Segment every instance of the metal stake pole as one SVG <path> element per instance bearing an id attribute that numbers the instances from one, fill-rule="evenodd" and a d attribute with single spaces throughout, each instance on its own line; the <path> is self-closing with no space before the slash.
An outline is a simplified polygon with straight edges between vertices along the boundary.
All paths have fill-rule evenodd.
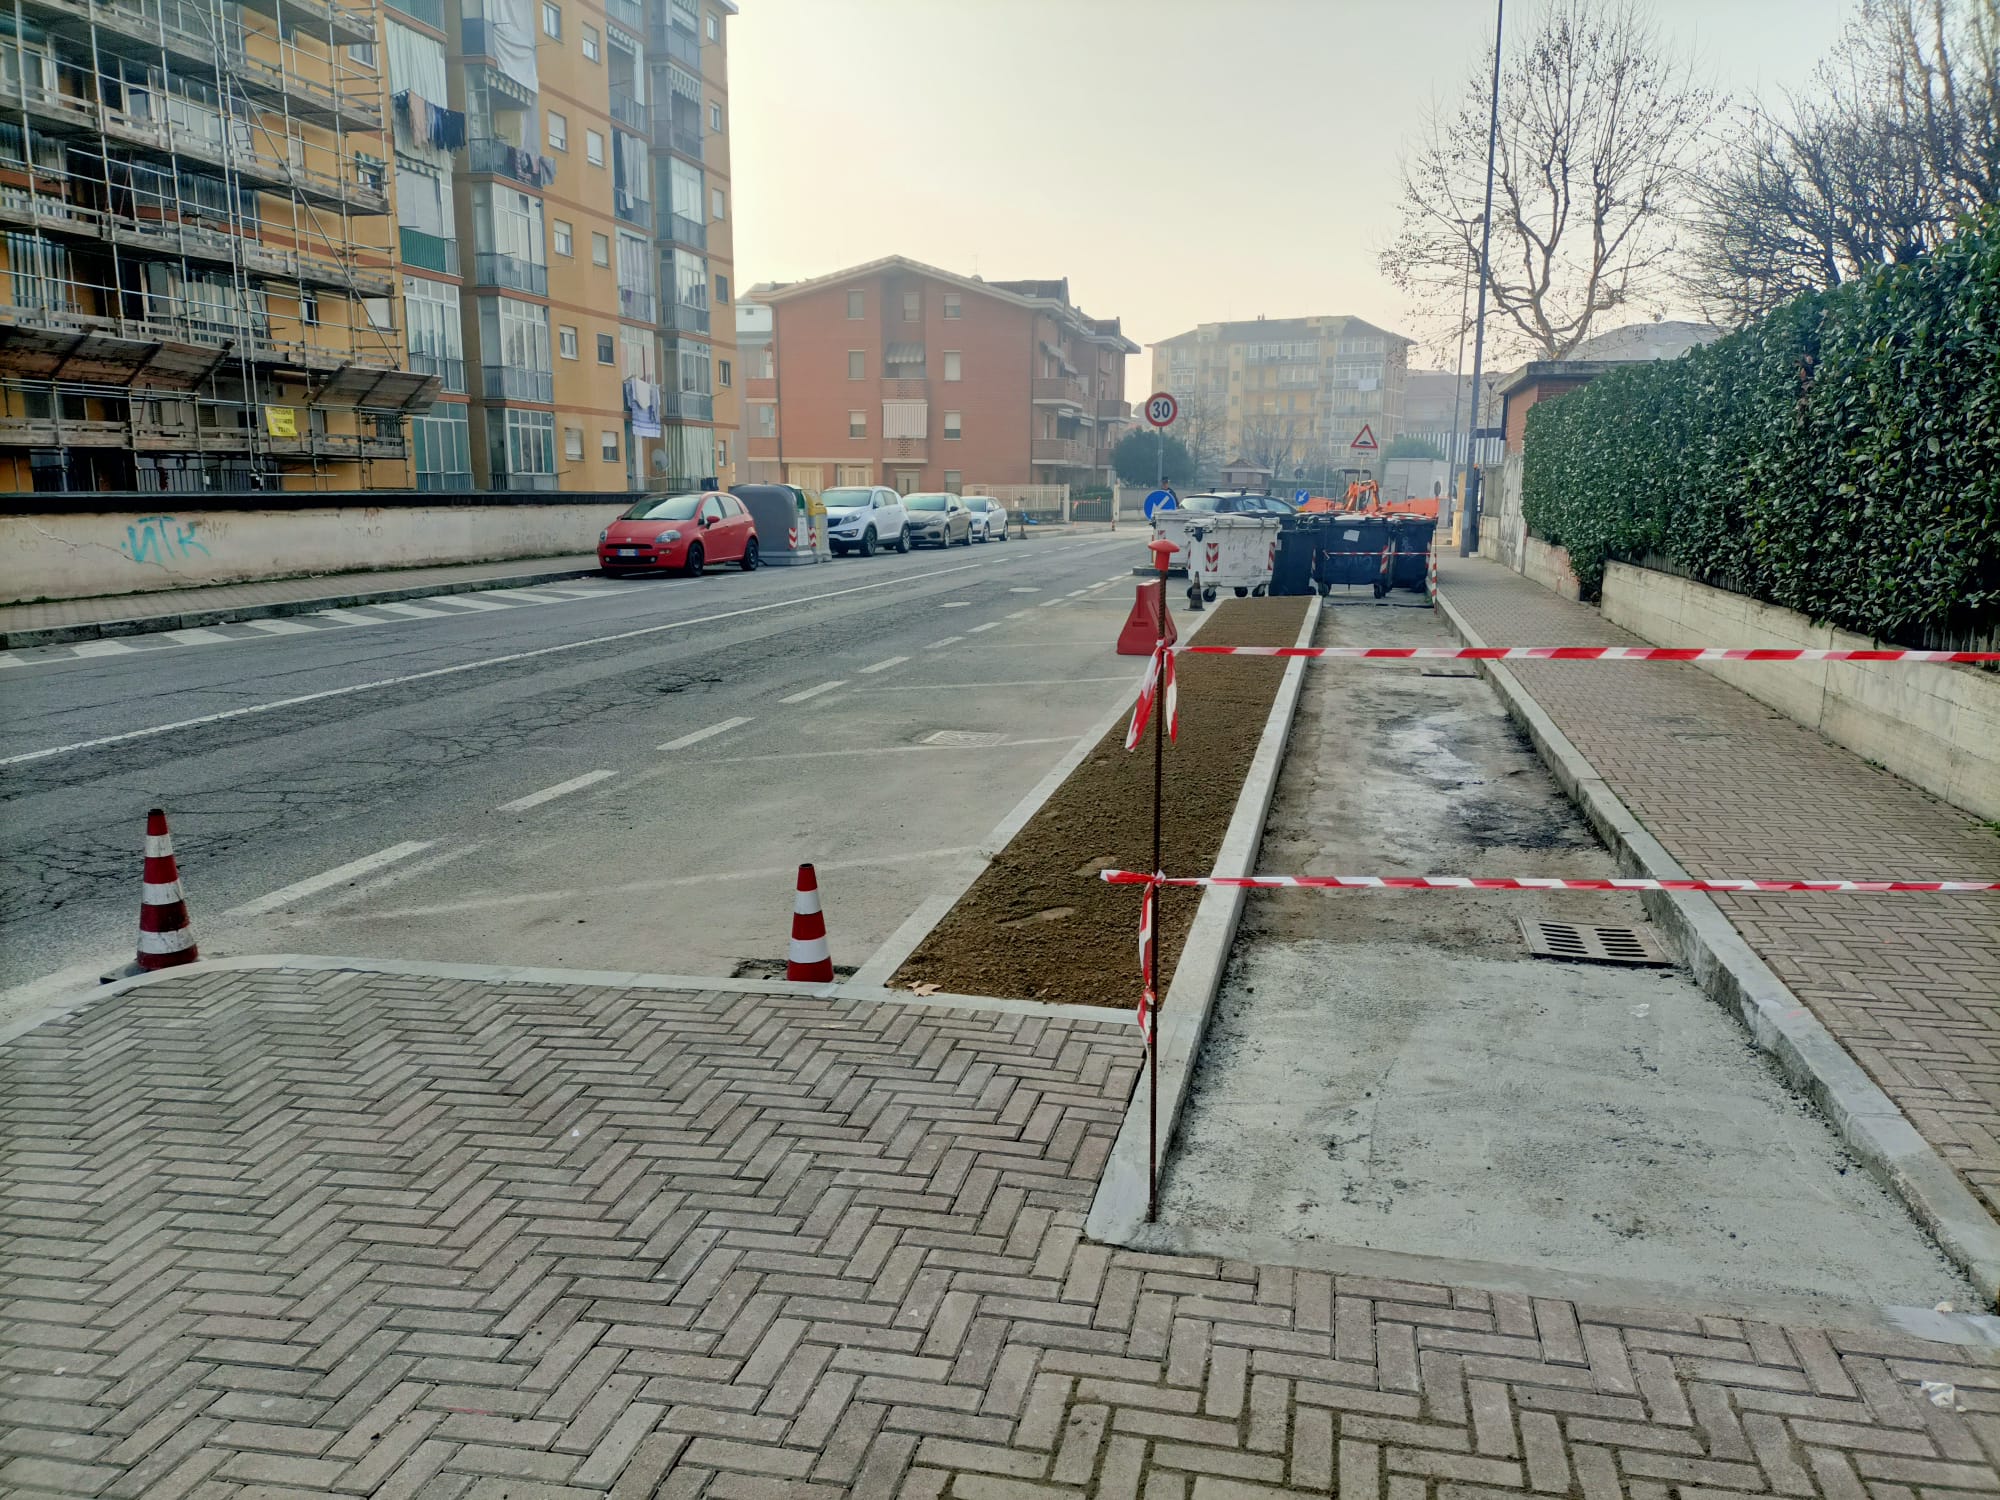
<path id="1" fill-rule="evenodd" d="M 1158 570 L 1157 633 L 1156 659 L 1160 670 L 1155 685 L 1153 737 L 1155 743 L 1152 812 L 1152 872 L 1162 871 L 1162 805 L 1164 741 L 1166 732 L 1165 654 L 1168 644 L 1167 605 L 1168 551 L 1156 553 Z M 1158 1165 L 1158 1074 L 1157 1043 L 1161 1008 L 1158 992 L 1157 955 L 1162 918 L 1158 888 L 1153 888 L 1153 929 L 1150 937 L 1152 980 L 1155 989 L 1148 1039 L 1149 1119 L 1149 1180 L 1147 1222 L 1157 1221 Z"/>
<path id="2" fill-rule="evenodd" d="M 1464 490 L 1461 500 L 1458 549 L 1460 557 L 1470 556 L 1473 527 L 1476 523 L 1474 505 L 1473 435 L 1479 431 L 1480 384 L 1482 379 L 1484 319 L 1490 275 L 1490 235 L 1498 125 L 1498 96 L 1501 72 L 1501 52 L 1504 24 L 1504 0 L 1496 0 L 1496 25 L 1484 210 L 1479 267 L 1478 311 L 1475 325 L 1472 382 L 1472 414 L 1469 421 Z"/>

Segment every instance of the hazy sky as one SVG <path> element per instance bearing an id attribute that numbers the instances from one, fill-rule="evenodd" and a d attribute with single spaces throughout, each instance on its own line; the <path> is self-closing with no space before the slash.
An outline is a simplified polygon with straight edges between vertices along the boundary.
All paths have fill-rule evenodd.
<path id="1" fill-rule="evenodd" d="M 1414 336 L 1423 332 L 1375 262 L 1394 232 L 1399 153 L 1431 101 L 1454 95 L 1491 34 L 1493 0 L 744 0 L 731 28 L 731 119 L 738 283 L 809 278 L 893 253 L 991 279 L 1068 276 L 1073 298 L 1092 315 L 1116 315 L 1141 344 L 1217 319 L 1349 312 Z M 1854 0 L 1652 0 L 1663 29 L 1736 98 L 1797 86 L 1838 36 Z M 1533 0 L 1509 0 L 1509 37 L 1528 23 Z"/>

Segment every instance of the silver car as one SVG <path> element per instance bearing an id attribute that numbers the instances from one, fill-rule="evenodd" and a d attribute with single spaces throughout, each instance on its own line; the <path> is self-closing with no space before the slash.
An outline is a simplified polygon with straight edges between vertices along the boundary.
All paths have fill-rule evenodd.
<path id="1" fill-rule="evenodd" d="M 946 492 L 909 494 L 904 500 L 909 519 L 909 534 L 913 544 L 947 547 L 961 543 L 970 546 L 972 539 L 972 525 L 970 514 L 957 494 Z"/>
<path id="2" fill-rule="evenodd" d="M 966 496 L 961 499 L 970 516 L 972 540 L 980 542 L 993 541 L 1006 541 L 1010 539 L 1010 516 L 1001 502 L 989 496 Z"/>

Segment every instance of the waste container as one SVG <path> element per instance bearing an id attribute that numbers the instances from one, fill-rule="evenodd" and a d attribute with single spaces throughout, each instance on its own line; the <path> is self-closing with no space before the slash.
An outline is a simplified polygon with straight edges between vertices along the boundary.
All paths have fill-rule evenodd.
<path id="1" fill-rule="evenodd" d="M 1315 549 L 1314 580 L 1323 594 L 1333 587 L 1372 586 L 1377 598 L 1387 593 L 1390 582 L 1385 571 L 1383 554 L 1390 541 L 1385 517 L 1354 514 L 1335 514 L 1319 532 L 1319 544 Z"/>
<path id="2" fill-rule="evenodd" d="M 1171 542 L 1178 550 L 1170 556 L 1169 576 L 1178 576 L 1187 574 L 1188 542 L 1187 528 L 1190 520 L 1206 519 L 1201 514 L 1176 507 L 1156 510 L 1151 521 L 1153 538 Z M 1158 565 L 1149 551 L 1144 565 L 1134 571 L 1150 574 L 1156 572 Z"/>
<path id="3" fill-rule="evenodd" d="M 1313 592 L 1312 578 L 1313 556 L 1321 529 L 1313 517 L 1281 518 L 1270 593 L 1275 596 L 1302 596 Z"/>
<path id="4" fill-rule="evenodd" d="M 1389 533 L 1394 549 L 1392 557 L 1392 586 L 1427 593 L 1428 556 L 1434 541 L 1435 517 L 1414 515 L 1395 515 L 1388 519 Z"/>
<path id="5" fill-rule="evenodd" d="M 828 555 L 824 514 L 812 514 L 815 502 L 802 490 L 786 484 L 761 483 L 738 486 L 731 491 L 749 510 L 756 529 L 761 560 L 771 566 L 817 563 Z"/>
<path id="6" fill-rule="evenodd" d="M 1278 517 L 1267 514 L 1235 513 L 1191 516 L 1187 524 L 1189 600 L 1197 609 L 1203 600 L 1212 601 L 1225 589 L 1239 597 L 1265 594 L 1270 588 L 1279 532 Z"/>

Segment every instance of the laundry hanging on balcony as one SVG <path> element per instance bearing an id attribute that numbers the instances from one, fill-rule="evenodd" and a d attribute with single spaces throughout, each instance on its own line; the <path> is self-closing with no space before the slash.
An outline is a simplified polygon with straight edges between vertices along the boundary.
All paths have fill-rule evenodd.
<path id="1" fill-rule="evenodd" d="M 463 112 L 446 108 L 427 100 L 413 89 L 405 89 L 392 94 L 392 101 L 407 130 L 411 144 L 416 147 L 455 152 L 463 149 L 466 141 L 466 117 Z"/>
<path id="2" fill-rule="evenodd" d="M 653 382 L 635 376 L 626 378 L 624 384 L 625 404 L 633 438 L 662 436 L 660 387 Z"/>

